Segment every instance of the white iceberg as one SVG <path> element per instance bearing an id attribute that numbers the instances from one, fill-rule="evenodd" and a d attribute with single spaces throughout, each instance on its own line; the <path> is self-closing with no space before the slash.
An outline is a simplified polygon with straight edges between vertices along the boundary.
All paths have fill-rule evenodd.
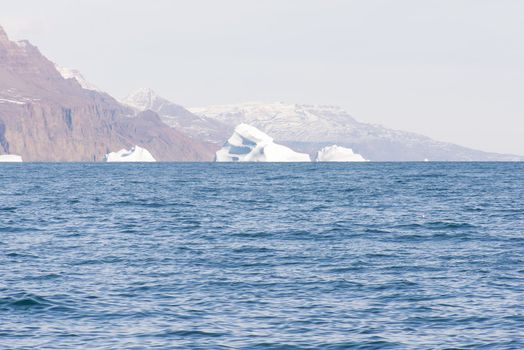
<path id="1" fill-rule="evenodd" d="M 368 161 L 358 153 L 354 153 L 352 149 L 343 147 L 336 145 L 325 147 L 319 151 L 318 151 L 316 159 L 317 162 L 363 162 Z"/>
<path id="2" fill-rule="evenodd" d="M 310 162 L 311 160 L 308 154 L 298 153 L 285 146 L 274 143 L 273 138 L 256 128 L 247 124 L 242 123 L 237 126 L 233 134 L 219 151 L 217 151 L 215 160 L 218 162 L 304 162 Z"/>
<path id="3" fill-rule="evenodd" d="M 12 154 L 9 154 L 5 155 L 0 155 L 0 162 L 12 162 L 10 163 L 17 162 L 23 162 L 23 160 L 21 156 Z"/>
<path id="4" fill-rule="evenodd" d="M 117 152 L 112 152 L 105 155 L 104 161 L 109 162 L 156 162 L 156 160 L 148 150 L 144 148 L 138 146 L 134 146 L 129 150 L 123 149 Z"/>

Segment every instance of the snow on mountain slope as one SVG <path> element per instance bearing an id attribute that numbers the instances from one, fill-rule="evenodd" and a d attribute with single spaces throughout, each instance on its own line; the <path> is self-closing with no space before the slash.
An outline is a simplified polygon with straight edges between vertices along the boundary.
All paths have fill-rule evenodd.
<path id="1" fill-rule="evenodd" d="M 213 106 L 201 108 L 189 108 L 192 113 L 216 119 L 226 124 L 235 125 L 242 122 L 251 124 L 269 134 L 279 141 L 295 141 L 308 142 L 329 141 L 333 139 L 333 132 L 337 130 L 342 134 L 344 130 L 353 130 L 353 126 L 357 123 L 351 116 L 338 107 L 289 104 L 279 102 L 266 104 L 262 103 L 247 103 L 232 105 Z"/>
<path id="2" fill-rule="evenodd" d="M 86 80 L 79 70 L 56 66 L 56 68 L 61 75 L 65 78 L 63 79 L 75 79 L 81 86 L 83 88 L 87 90 L 97 91 L 98 92 L 102 92 L 100 89 L 93 84 Z"/>
<path id="3" fill-rule="evenodd" d="M 331 145 L 333 146 L 328 146 L 320 150 L 317 154 L 316 161 L 319 162 L 362 162 L 367 161 L 359 154 L 354 153 L 352 149 L 347 148 L 335 145 Z"/>
<path id="4" fill-rule="evenodd" d="M 138 146 L 134 146 L 129 150 L 123 149 L 119 151 L 106 154 L 104 158 L 105 162 L 156 162 L 156 160 L 147 149 Z"/>
<path id="5" fill-rule="evenodd" d="M 127 105 L 136 109 L 140 111 L 157 108 L 165 103 L 153 90 L 145 88 L 135 91 L 127 96 L 122 102 Z"/>
<path id="6" fill-rule="evenodd" d="M 390 129 L 377 125 L 368 124 L 359 122 L 343 109 L 339 107 L 279 103 L 249 103 L 193 108 L 188 109 L 193 113 L 215 119 L 232 127 L 240 123 L 247 123 L 271 135 L 276 141 L 300 151 L 315 155 L 320 148 L 335 144 L 352 149 L 367 159 L 375 161 L 421 161 L 427 158 L 436 161 L 457 161 L 524 160 L 524 157 L 483 152 L 448 143 L 439 142 L 418 134 Z"/>
<path id="7" fill-rule="evenodd" d="M 272 138 L 256 128 L 246 124 L 239 124 L 235 129 L 233 134 L 222 148 L 216 152 L 216 161 L 221 162 L 310 162 L 309 155 L 296 152 L 287 147 L 274 143 Z"/>
<path id="8" fill-rule="evenodd" d="M 197 115 L 194 114 L 185 108 L 166 99 L 160 96 L 150 89 L 139 89 L 125 98 L 122 102 L 138 111 L 151 110 L 159 114 L 163 122 L 173 128 L 181 131 L 188 135 L 198 139 L 216 144 L 217 146 L 222 144 L 233 129 L 215 119 Z"/>

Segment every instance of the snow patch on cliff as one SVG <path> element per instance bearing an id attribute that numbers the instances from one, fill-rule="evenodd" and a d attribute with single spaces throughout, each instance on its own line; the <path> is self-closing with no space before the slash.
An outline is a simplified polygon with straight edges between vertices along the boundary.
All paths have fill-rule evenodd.
<path id="1" fill-rule="evenodd" d="M 156 162 L 156 160 L 148 150 L 144 148 L 138 146 L 134 146 L 129 150 L 123 149 L 117 152 L 112 152 L 105 155 L 104 161 L 109 162 Z"/>
<path id="2" fill-rule="evenodd" d="M 0 103 L 8 103 L 21 105 L 25 105 L 26 103 L 22 101 L 13 100 L 9 99 L 0 98 Z"/>
<path id="3" fill-rule="evenodd" d="M 319 151 L 318 151 L 316 159 L 317 162 L 363 162 L 367 160 L 359 154 L 354 153 L 352 149 L 334 145 L 331 146 L 325 147 Z"/>
<path id="4" fill-rule="evenodd" d="M 237 126 L 233 134 L 219 151 L 216 152 L 216 161 L 221 162 L 311 162 L 309 154 L 298 153 L 287 147 L 274 143 L 272 138 L 255 127 L 242 123 Z"/>
<path id="5" fill-rule="evenodd" d="M 22 157 L 18 155 L 8 154 L 6 155 L 0 155 L 0 162 L 8 162 L 12 163 L 17 162 L 23 162 L 23 161 Z"/>

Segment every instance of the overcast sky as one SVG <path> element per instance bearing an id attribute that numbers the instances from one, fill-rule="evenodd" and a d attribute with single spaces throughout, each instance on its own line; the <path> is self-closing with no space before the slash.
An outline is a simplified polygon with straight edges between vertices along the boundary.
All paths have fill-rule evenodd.
<path id="1" fill-rule="evenodd" d="M 0 23 L 13 39 L 29 39 L 51 60 L 63 66 L 80 69 L 89 80 L 119 99 L 139 87 L 150 87 L 171 100 L 189 107 L 251 101 L 341 105 L 359 120 L 421 133 L 443 141 L 448 141 L 484 150 L 524 154 L 524 0 L 168 0 L 26 0 L 8 1 L 0 0 Z"/>

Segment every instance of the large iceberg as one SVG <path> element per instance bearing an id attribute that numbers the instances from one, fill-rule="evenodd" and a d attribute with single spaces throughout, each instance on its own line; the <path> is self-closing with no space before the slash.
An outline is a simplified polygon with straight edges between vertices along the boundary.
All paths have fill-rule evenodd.
<path id="1" fill-rule="evenodd" d="M 273 139 L 269 136 L 255 127 L 242 123 L 237 126 L 233 134 L 219 151 L 217 151 L 215 160 L 218 162 L 304 162 L 310 162 L 311 160 L 308 154 L 298 153 L 287 147 L 274 143 Z"/>
<path id="2" fill-rule="evenodd" d="M 117 152 L 112 152 L 105 155 L 104 161 L 109 162 L 156 162 L 156 160 L 148 150 L 144 148 L 138 146 L 134 146 L 129 150 L 123 149 Z"/>
<path id="3" fill-rule="evenodd" d="M 6 155 L 0 155 L 0 162 L 23 162 L 23 161 L 22 157 L 18 155 L 8 154 Z"/>
<path id="4" fill-rule="evenodd" d="M 359 154 L 354 153 L 352 149 L 334 145 L 331 146 L 325 147 L 319 151 L 318 151 L 316 159 L 317 162 L 363 162 L 367 160 Z"/>

